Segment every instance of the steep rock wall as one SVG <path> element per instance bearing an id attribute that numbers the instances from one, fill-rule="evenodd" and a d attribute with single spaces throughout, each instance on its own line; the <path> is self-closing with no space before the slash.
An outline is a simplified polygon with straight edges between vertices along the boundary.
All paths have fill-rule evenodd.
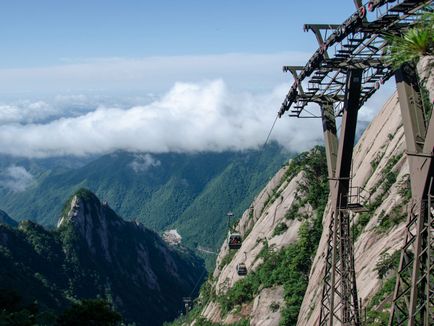
<path id="1" fill-rule="evenodd" d="M 376 264 L 385 253 L 392 254 L 400 249 L 405 218 L 405 204 L 408 199 L 404 191 L 408 186 L 408 167 L 404 152 L 404 135 L 397 97 L 395 94 L 386 104 L 366 129 L 354 150 L 352 186 L 364 187 L 370 213 L 352 215 L 352 221 L 356 225 L 357 239 L 354 244 L 356 261 L 356 273 L 360 296 L 363 306 L 367 304 L 382 285 L 383 280 L 379 279 Z M 284 166 L 272 179 L 252 203 L 252 207 L 243 214 L 237 228 L 245 238 L 242 247 L 231 257 L 226 243 L 223 244 L 217 259 L 217 266 L 213 274 L 213 287 L 217 295 L 222 295 L 240 279 L 236 272 L 236 265 L 241 262 L 245 263 L 249 271 L 255 270 L 262 262 L 260 254 L 266 240 L 268 245 L 277 249 L 285 247 L 297 240 L 300 226 L 302 222 L 298 219 L 284 218 L 299 195 L 298 184 L 303 181 L 304 173 L 300 172 L 290 180 L 282 182 L 288 167 Z M 234 313 L 222 314 L 221 308 L 216 301 L 209 302 L 202 311 L 201 316 L 215 323 L 231 324 L 244 319 L 250 320 L 250 325 L 279 325 L 281 318 L 279 309 L 272 309 L 272 305 L 283 307 L 283 295 L 281 287 L 263 288 L 250 303 L 245 303 Z M 313 325 L 318 321 L 328 232 L 328 225 L 330 221 L 330 203 L 328 203 L 323 216 L 323 231 L 318 249 L 314 259 L 309 277 L 309 283 L 298 318 L 298 325 Z M 275 236 L 274 230 L 278 224 L 283 222 L 289 227 L 283 234 Z M 312 209 L 308 204 L 299 209 L 298 215 L 312 215 Z"/>
<path id="2" fill-rule="evenodd" d="M 249 272 L 256 270 L 261 265 L 262 261 L 260 254 L 266 242 L 269 248 L 276 251 L 292 243 L 296 240 L 301 221 L 296 219 L 288 220 L 285 215 L 295 200 L 297 195 L 298 184 L 303 181 L 303 171 L 291 178 L 284 179 L 289 165 L 285 165 L 270 181 L 256 198 L 249 209 L 245 211 L 237 226 L 237 230 L 242 234 L 244 238 L 241 249 L 231 254 L 226 241 L 223 245 L 217 258 L 216 268 L 213 274 L 213 287 L 217 295 L 222 295 L 242 277 L 237 275 L 236 264 L 244 262 Z M 282 306 L 283 300 L 283 286 L 276 286 L 271 288 L 264 288 L 259 293 L 250 303 L 242 305 L 241 309 L 235 313 L 230 313 L 224 316 L 218 303 L 214 301 L 209 302 L 202 311 L 201 316 L 215 323 L 233 324 L 243 318 L 249 319 L 253 325 L 278 325 L 280 320 L 280 310 L 269 306 L 273 303 L 277 306 Z M 308 204 L 298 209 L 307 218 L 313 212 Z M 277 226 L 284 223 L 288 229 L 278 234 L 274 231 Z"/>
<path id="3" fill-rule="evenodd" d="M 354 150 L 352 186 L 363 186 L 370 196 L 369 203 L 376 203 L 370 215 L 369 222 L 363 227 L 360 235 L 354 244 L 355 262 L 355 268 L 359 297 L 362 301 L 362 305 L 366 305 L 382 284 L 382 280 L 378 277 L 378 273 L 375 269 L 382 255 L 387 252 L 391 254 L 400 249 L 402 243 L 405 220 L 405 208 L 400 206 L 406 201 L 403 191 L 408 185 L 408 164 L 404 154 L 405 142 L 399 105 L 396 94 L 385 105 L 365 131 Z M 324 273 L 328 227 L 331 217 L 329 204 L 325 213 L 323 225 L 323 232 L 311 271 L 309 284 L 298 319 L 298 325 L 313 325 L 318 322 L 319 317 L 322 283 Z M 401 216 L 395 225 L 384 227 L 386 219 L 391 217 L 394 208 Z M 396 180 L 392 180 L 385 190 L 385 175 L 388 169 L 396 175 Z M 353 223 L 357 224 L 361 214 L 353 214 Z"/>

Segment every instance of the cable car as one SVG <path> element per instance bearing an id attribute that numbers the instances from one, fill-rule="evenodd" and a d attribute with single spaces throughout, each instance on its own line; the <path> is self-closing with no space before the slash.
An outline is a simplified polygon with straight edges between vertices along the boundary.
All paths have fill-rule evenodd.
<path id="1" fill-rule="evenodd" d="M 228 243 L 229 249 L 238 249 L 240 248 L 242 243 L 242 239 L 241 234 L 237 233 L 231 233 L 229 234 Z"/>
<path id="2" fill-rule="evenodd" d="M 245 264 L 246 263 L 238 263 L 236 267 L 237 273 L 239 276 L 243 276 L 247 275 L 247 268 Z"/>
<path id="3" fill-rule="evenodd" d="M 191 297 L 185 297 L 181 298 L 183 299 L 186 315 L 192 308 L 193 302 Z"/>

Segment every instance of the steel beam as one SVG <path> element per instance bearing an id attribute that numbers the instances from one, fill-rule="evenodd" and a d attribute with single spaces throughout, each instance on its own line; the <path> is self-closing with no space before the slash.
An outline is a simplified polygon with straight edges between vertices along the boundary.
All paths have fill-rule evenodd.
<path id="1" fill-rule="evenodd" d="M 346 20 L 341 25 L 331 24 L 305 24 L 304 29 L 313 31 L 320 47 L 315 51 L 303 69 L 298 72 L 298 78 L 291 87 L 279 111 L 279 118 L 300 100 L 301 96 L 306 97 L 308 102 L 315 102 L 315 98 L 329 95 L 329 90 L 333 88 L 335 96 L 342 96 L 346 89 L 336 79 L 336 73 L 350 69 L 365 69 L 365 80 L 374 79 L 378 82 L 367 83 L 364 85 L 367 90 L 362 93 L 362 102 L 368 100 L 380 86 L 382 82 L 386 81 L 393 73 L 390 65 L 383 61 L 385 42 L 384 35 L 399 33 L 411 26 L 420 15 L 423 7 L 432 3 L 432 0 L 404 0 L 396 1 L 382 10 L 374 21 L 367 21 L 366 6 L 362 6 L 363 0 L 353 0 L 357 10 Z M 322 85 L 315 91 L 299 94 L 298 85 L 317 72 L 323 72 L 325 68 L 330 70 L 325 75 L 318 79 Z M 304 107 L 291 113 L 292 116 L 302 117 Z M 390 1 L 386 0 L 375 0 L 374 7 Z M 331 34 L 325 37 L 330 30 Z M 378 68 L 370 71 L 370 68 Z"/>
<path id="2" fill-rule="evenodd" d="M 304 91 L 300 82 L 299 81 L 299 71 L 303 70 L 304 67 L 302 66 L 283 66 L 283 72 L 287 72 L 289 71 L 292 75 L 294 79 L 294 81 L 297 81 L 297 84 L 299 92 L 302 96 L 304 93 Z"/>
<path id="3" fill-rule="evenodd" d="M 434 194 L 432 185 L 434 176 L 434 115 L 428 120 L 424 112 L 415 67 L 405 63 L 395 74 L 400 106 L 403 120 L 410 172 L 410 179 L 412 194 L 412 200 L 410 204 L 405 233 L 405 241 L 402 249 L 390 316 L 389 325 L 429 326 L 433 324 L 434 318 L 433 302 L 434 298 L 433 277 L 433 262 L 432 251 L 434 231 L 432 220 L 431 202 Z"/>
<path id="4" fill-rule="evenodd" d="M 320 325 L 342 325 L 346 326 L 353 325 L 360 326 L 360 320 L 357 293 L 352 242 L 350 236 L 350 227 L 349 214 L 347 208 L 350 175 L 358 112 L 360 105 L 362 74 L 363 70 L 357 69 L 347 71 L 347 76 L 343 115 L 341 125 L 341 131 L 336 152 L 335 152 L 337 140 L 333 134 L 333 127 L 328 116 L 330 110 L 330 106 L 323 106 L 323 127 L 327 153 L 329 177 L 331 176 L 330 187 L 332 205 L 332 215 L 330 223 L 326 260 L 326 268 L 321 302 Z M 336 161 L 332 158 L 337 153 Z"/>
<path id="5" fill-rule="evenodd" d="M 322 119 L 324 138 L 326 152 L 328 172 L 328 176 L 330 181 L 330 189 L 335 176 L 338 146 L 338 142 L 336 126 L 336 120 L 333 105 L 328 103 L 321 106 Z"/>

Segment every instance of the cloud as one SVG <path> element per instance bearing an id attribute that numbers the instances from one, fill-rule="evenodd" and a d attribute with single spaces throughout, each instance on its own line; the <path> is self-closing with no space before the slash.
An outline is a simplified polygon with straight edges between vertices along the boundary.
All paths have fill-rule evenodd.
<path id="1" fill-rule="evenodd" d="M 99 58 L 76 61 L 72 60 L 56 66 L 26 68 L 0 69 L 0 88 L 3 93 L 31 92 L 35 93 L 46 92 L 82 91 L 103 92 L 122 92 L 141 91 L 161 93 L 170 88 L 174 81 L 196 82 L 221 78 L 227 81 L 231 87 L 236 86 L 245 89 L 270 89 L 277 84 L 287 80 L 287 76 L 281 72 L 281 67 L 289 62 L 293 64 L 300 64 L 306 61 L 311 53 L 294 52 L 256 54 L 234 53 L 202 55 L 160 56 L 137 58 Z"/>
<path id="2" fill-rule="evenodd" d="M 136 154 L 134 159 L 129 165 L 136 173 L 148 171 L 147 170 L 152 167 L 156 167 L 161 165 L 161 162 L 148 153 L 144 154 Z"/>
<path id="3" fill-rule="evenodd" d="M 24 167 L 12 165 L 5 169 L 0 175 L 0 185 L 11 190 L 15 192 L 19 192 L 23 191 L 29 187 L 34 182 L 34 178 Z"/>
<path id="4" fill-rule="evenodd" d="M 31 123 L 47 122 L 56 118 L 76 116 L 93 110 L 97 107 L 97 103 L 92 103 L 92 99 L 84 95 L 61 95 L 53 97 L 49 101 L 40 99 L 34 100 L 17 100 L 7 103 L 0 103 L 0 125 L 15 123 L 22 123 L 26 124 Z"/>
<path id="5" fill-rule="evenodd" d="M 149 103 L 157 98 L 154 94 L 148 93 L 148 94 L 137 96 L 114 96 L 91 94 L 66 94 L 51 96 L 47 96 L 34 99 L 16 99 L 0 102 L 0 125 L 16 123 L 18 124 L 41 123 L 46 123 L 56 119 L 68 117 L 76 117 L 95 110 L 100 106 L 114 106 L 120 109 L 126 109 L 138 105 L 143 105 Z"/>
<path id="6" fill-rule="evenodd" d="M 0 153 L 28 157 L 46 157 L 68 155 L 82 156 L 109 153 L 119 150 L 141 153 L 185 152 L 239 150 L 258 148 L 263 144 L 288 89 L 288 84 L 282 84 L 269 91 L 261 93 L 249 91 L 232 90 L 222 79 L 198 83 L 176 83 L 167 93 L 152 100 L 145 105 L 122 106 L 116 105 L 97 105 L 98 99 L 80 98 L 82 104 L 69 110 L 67 104 L 63 106 L 56 103 L 74 103 L 74 98 L 55 97 L 54 103 L 40 102 L 31 102 L 23 111 L 15 110 L 12 114 L 0 112 Z M 320 119 L 296 119 L 285 116 L 278 120 L 269 140 L 278 142 L 290 151 L 303 151 L 322 141 L 322 129 Z M 389 86 L 378 94 L 360 111 L 359 118 L 366 125 L 382 105 L 385 98 L 392 92 Z M 142 156 L 138 155 L 131 164 L 131 168 L 138 172 L 157 165 L 152 156 Z M 313 105 L 308 107 L 314 113 L 319 114 L 319 109 Z"/>
<path id="7" fill-rule="evenodd" d="M 98 107 L 96 110 L 72 117 L 62 117 L 46 123 L 4 124 L 0 130 L 0 152 L 17 156 L 36 157 L 44 157 L 64 155 L 83 155 L 109 153 L 118 150 L 155 153 L 170 152 L 241 150 L 251 148 L 257 148 L 262 145 L 277 113 L 288 87 L 284 85 L 275 88 L 272 92 L 260 93 L 230 91 L 222 79 L 203 83 L 176 83 L 168 93 L 147 105 L 132 107 L 128 109 L 113 107 Z M 322 139 L 320 121 L 285 118 L 278 120 L 270 140 L 276 140 L 286 147 L 295 150 L 305 150 Z"/>

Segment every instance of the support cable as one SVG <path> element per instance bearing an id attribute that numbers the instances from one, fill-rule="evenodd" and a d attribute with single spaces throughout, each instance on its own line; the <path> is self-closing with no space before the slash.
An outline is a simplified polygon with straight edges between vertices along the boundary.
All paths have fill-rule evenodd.
<path id="1" fill-rule="evenodd" d="M 264 149 L 266 145 L 267 144 L 273 130 L 278 118 L 278 116 L 276 116 L 276 117 L 269 132 L 265 141 L 262 147 L 262 149 Z"/>
<path id="2" fill-rule="evenodd" d="M 204 274 L 208 271 L 205 269 L 204 270 L 200 276 L 197 280 L 197 282 L 196 282 L 194 287 L 190 294 L 190 297 L 192 297 L 200 282 L 203 278 L 206 275 Z"/>

